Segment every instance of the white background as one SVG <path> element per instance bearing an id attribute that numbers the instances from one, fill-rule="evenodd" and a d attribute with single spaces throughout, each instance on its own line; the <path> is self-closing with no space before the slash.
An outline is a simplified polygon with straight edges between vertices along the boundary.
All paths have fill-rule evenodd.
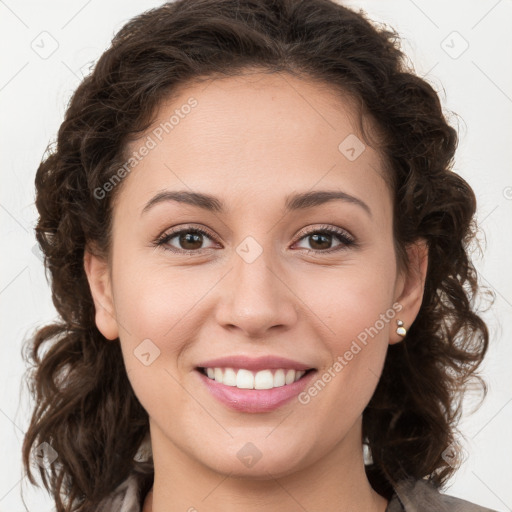
<path id="1" fill-rule="evenodd" d="M 512 0 L 435 1 L 417 0 L 373 1 L 353 0 L 345 3 L 350 7 L 363 8 L 373 20 L 389 24 L 402 35 L 403 46 L 417 73 L 425 77 L 439 93 L 450 120 L 459 129 L 460 141 L 455 168 L 474 188 L 478 201 L 478 218 L 482 229 L 483 257 L 474 260 L 482 280 L 496 292 L 495 305 L 485 316 L 491 327 L 491 348 L 482 372 L 491 390 L 483 406 L 470 416 L 468 408 L 461 426 L 468 458 L 444 492 L 502 511 L 512 510 L 512 371 L 512 277 L 511 264 L 512 174 L 510 164 L 512 160 Z M 20 512 L 25 509 L 20 494 L 23 488 L 27 508 L 32 512 L 51 511 L 52 503 L 43 491 L 32 488 L 23 474 L 20 457 L 23 434 L 29 419 L 29 401 L 20 384 L 25 367 L 21 357 L 21 346 L 34 330 L 55 316 L 49 289 L 35 245 L 33 230 L 37 218 L 34 203 L 34 175 L 47 144 L 54 139 L 69 99 L 88 67 L 107 47 L 113 35 L 134 15 L 162 3 L 157 1 L 46 0 L 42 2 L 30 1 L 0 0 L 0 38 L 2 65 L 0 70 L 1 146 L 0 230 L 2 249 L 0 272 L 1 340 L 0 376 L 1 384 L 0 421 L 0 512 Z M 54 48 L 51 56 L 37 54 Z"/>

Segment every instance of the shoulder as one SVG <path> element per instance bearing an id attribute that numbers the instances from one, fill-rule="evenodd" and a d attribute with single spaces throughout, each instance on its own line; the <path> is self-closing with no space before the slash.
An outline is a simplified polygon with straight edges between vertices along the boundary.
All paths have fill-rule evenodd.
<path id="1" fill-rule="evenodd" d="M 465 500 L 441 493 L 438 488 L 425 480 L 406 479 L 399 482 L 394 488 L 395 492 L 386 512 L 430 512 L 434 510 L 437 512 L 496 512 L 496 511 L 470 502 Z"/>

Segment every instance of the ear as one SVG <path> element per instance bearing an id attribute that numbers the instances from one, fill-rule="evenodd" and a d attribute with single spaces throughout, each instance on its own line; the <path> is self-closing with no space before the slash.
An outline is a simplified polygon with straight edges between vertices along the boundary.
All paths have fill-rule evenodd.
<path id="1" fill-rule="evenodd" d="M 91 252 L 90 248 L 86 248 L 84 255 L 84 267 L 95 306 L 95 319 L 97 327 L 102 334 L 109 340 L 114 340 L 118 338 L 118 328 L 115 314 L 110 275 L 107 260 Z"/>
<path id="2" fill-rule="evenodd" d="M 428 265 L 428 245 L 426 240 L 422 238 L 411 244 L 407 247 L 408 265 L 408 269 L 402 272 L 398 277 L 395 289 L 395 303 L 400 304 L 402 307 L 396 315 L 396 320 L 402 320 L 404 328 L 408 329 L 415 319 L 420 309 L 422 303 L 426 276 Z M 396 333 L 396 328 L 399 324 L 395 324 L 391 331 L 390 344 L 395 344 L 405 339 Z"/>

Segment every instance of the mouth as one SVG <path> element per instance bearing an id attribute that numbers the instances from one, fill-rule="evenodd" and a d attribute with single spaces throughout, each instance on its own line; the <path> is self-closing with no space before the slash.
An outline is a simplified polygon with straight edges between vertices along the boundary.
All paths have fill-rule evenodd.
<path id="1" fill-rule="evenodd" d="M 209 379 L 225 386 L 249 390 L 265 390 L 289 386 L 297 382 L 316 370 L 313 368 L 303 370 L 287 368 L 272 368 L 255 371 L 243 368 L 223 367 L 197 367 L 194 369 Z"/>
<path id="2" fill-rule="evenodd" d="M 313 368 L 301 370 L 278 368 L 251 371 L 244 368 L 222 367 L 196 367 L 194 372 L 205 387 L 207 392 L 226 407 L 240 413 L 268 413 L 293 401 L 313 380 L 317 370 Z"/>

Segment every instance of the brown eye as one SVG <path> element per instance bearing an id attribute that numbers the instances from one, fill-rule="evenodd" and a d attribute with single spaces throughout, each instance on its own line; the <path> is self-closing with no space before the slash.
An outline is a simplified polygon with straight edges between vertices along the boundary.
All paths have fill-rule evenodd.
<path id="1" fill-rule="evenodd" d="M 154 244 L 168 250 L 179 253 L 193 253 L 214 247 L 202 247 L 206 239 L 213 241 L 214 237 L 204 230 L 196 227 L 191 227 L 163 234 Z M 306 252 L 330 253 L 345 249 L 350 246 L 355 246 L 355 240 L 345 231 L 340 228 L 328 227 L 313 230 L 303 235 L 299 241 L 310 239 L 310 249 L 305 248 Z M 338 244 L 332 247 L 333 241 L 338 240 Z M 170 243 L 175 239 L 174 243 Z"/>
<path id="2" fill-rule="evenodd" d="M 355 245 L 354 239 L 343 230 L 339 228 L 327 227 L 308 232 L 301 237 L 300 241 L 309 239 L 309 242 L 311 249 L 305 249 L 309 252 L 313 252 L 328 253 L 333 252 L 347 248 L 348 246 Z M 333 240 L 337 240 L 339 244 L 333 247 L 332 247 Z"/>
<path id="3" fill-rule="evenodd" d="M 333 234 L 326 234 L 322 233 L 318 234 L 309 235 L 310 240 L 311 240 L 310 244 L 314 250 L 330 249 L 325 245 L 329 246 L 332 244 Z"/>
<path id="4" fill-rule="evenodd" d="M 199 233 L 192 233 L 188 232 L 183 234 L 178 235 L 179 245 L 183 248 L 187 250 L 192 250 L 201 248 L 203 235 Z"/>
<path id="5" fill-rule="evenodd" d="M 205 231 L 199 228 L 187 228 L 164 234 L 156 243 L 156 245 L 161 246 L 168 250 L 176 252 L 198 252 L 202 249 L 208 249 L 203 247 L 204 239 L 212 239 L 212 237 Z M 178 240 L 172 244 L 170 242 L 175 239 Z"/>

